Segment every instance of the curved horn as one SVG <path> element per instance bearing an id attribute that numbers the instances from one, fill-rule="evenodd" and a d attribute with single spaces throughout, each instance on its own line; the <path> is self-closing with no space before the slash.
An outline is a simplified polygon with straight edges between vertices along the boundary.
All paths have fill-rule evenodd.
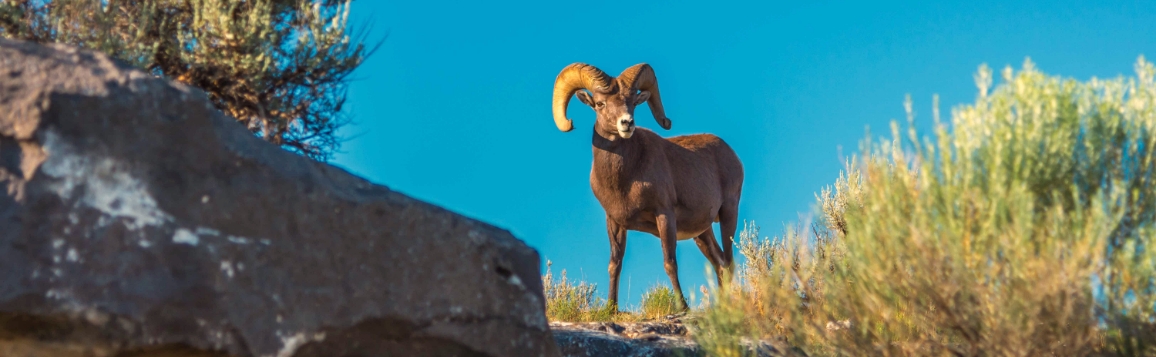
<path id="1" fill-rule="evenodd" d="M 566 115 L 568 103 L 575 92 L 581 89 L 593 90 L 605 93 L 611 91 L 611 86 L 615 84 L 612 77 L 596 67 L 583 63 L 573 63 L 564 68 L 556 78 L 553 95 L 553 114 L 555 123 L 559 130 L 567 132 L 573 129 L 572 121 Z"/>
<path id="2" fill-rule="evenodd" d="M 630 88 L 631 94 L 635 90 L 650 91 L 650 97 L 648 100 L 648 104 L 655 119 L 662 128 L 667 129 L 671 129 L 671 123 L 670 119 L 666 117 L 660 95 L 656 77 L 651 66 L 645 63 L 639 63 L 624 70 L 617 78 L 623 88 Z"/>

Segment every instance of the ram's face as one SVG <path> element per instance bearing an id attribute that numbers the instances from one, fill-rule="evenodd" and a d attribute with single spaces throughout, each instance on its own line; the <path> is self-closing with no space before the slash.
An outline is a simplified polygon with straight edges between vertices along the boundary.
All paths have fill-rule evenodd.
<path id="1" fill-rule="evenodd" d="M 634 110 L 637 105 L 646 101 L 649 97 L 649 92 L 644 91 L 635 93 L 624 92 L 610 93 L 589 92 L 582 90 L 577 92 L 578 99 L 595 110 L 596 116 L 596 130 L 608 135 L 614 135 L 628 140 L 633 134 L 635 129 Z"/>

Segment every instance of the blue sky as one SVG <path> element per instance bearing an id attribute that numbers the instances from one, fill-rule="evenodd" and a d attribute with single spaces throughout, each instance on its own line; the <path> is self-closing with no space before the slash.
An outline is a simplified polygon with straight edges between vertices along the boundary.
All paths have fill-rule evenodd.
<path id="1" fill-rule="evenodd" d="M 904 118 L 903 97 L 909 93 L 915 102 L 917 122 L 930 123 L 932 94 L 940 94 L 942 112 L 975 99 L 974 72 L 984 62 L 997 70 L 1009 64 L 1018 69 L 1027 56 L 1044 72 L 1082 79 L 1130 75 L 1138 55 L 1156 53 L 1156 1 L 1089 2 L 1030 1 L 885 2 L 568 1 L 481 2 L 362 0 L 352 3 L 352 23 L 360 28 L 372 22 L 371 40 L 388 36 L 379 51 L 357 70 L 349 92 L 349 107 L 358 123 L 342 131 L 349 139 L 333 163 L 392 189 L 507 229 L 553 262 L 553 269 L 598 285 L 600 295 L 605 297 L 609 251 L 603 212 L 589 186 L 593 111 L 574 99 L 569 108 L 576 130 L 560 133 L 551 120 L 550 97 L 554 78 L 566 64 L 586 61 L 614 75 L 634 63 L 647 62 L 655 68 L 672 130 L 660 130 L 644 105 L 637 110 L 638 123 L 665 136 L 709 132 L 720 136 L 734 148 L 747 169 L 739 219 L 755 221 L 767 237 L 813 212 L 816 192 L 837 179 L 845 156 L 855 152 L 869 125 L 873 134 L 885 134 L 890 120 Z M 620 294 L 626 304 L 636 304 L 646 287 L 669 283 L 663 270 L 659 239 L 644 233 L 629 233 Z M 687 294 L 706 284 L 706 261 L 691 240 L 677 245 L 681 282 Z"/>

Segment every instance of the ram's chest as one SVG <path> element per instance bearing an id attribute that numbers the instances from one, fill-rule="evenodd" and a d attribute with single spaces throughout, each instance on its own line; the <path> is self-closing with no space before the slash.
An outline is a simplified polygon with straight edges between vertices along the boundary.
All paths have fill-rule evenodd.
<path id="1" fill-rule="evenodd" d="M 648 182 L 636 181 L 625 182 L 619 187 L 611 187 L 595 179 L 592 183 L 593 193 L 605 210 L 608 216 L 618 222 L 626 222 L 635 220 L 645 212 L 653 211 L 654 207 L 647 207 L 644 203 L 652 201 L 646 198 L 655 195 L 653 184 Z"/>

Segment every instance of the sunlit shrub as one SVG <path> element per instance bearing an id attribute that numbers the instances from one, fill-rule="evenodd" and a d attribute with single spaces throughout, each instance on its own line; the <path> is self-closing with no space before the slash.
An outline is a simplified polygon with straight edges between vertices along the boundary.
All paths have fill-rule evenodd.
<path id="1" fill-rule="evenodd" d="M 813 355 L 963 355 L 1156 355 L 1156 252 L 1151 251 L 1156 211 L 1156 87 L 1153 66 L 1141 58 L 1136 65 L 1136 77 L 1082 82 L 1044 75 L 1028 60 L 1017 74 L 1009 67 L 1002 72 L 1003 83 L 992 89 L 992 72 L 983 65 L 975 78 L 980 91 L 975 103 L 954 109 L 950 125 L 941 122 L 934 103 L 934 136 L 921 138 L 916 131 L 910 98 L 906 103 L 908 122 L 904 130 L 894 122 L 890 140 L 865 140 L 860 158 L 853 158 L 837 183 L 819 194 L 819 223 L 801 227 L 773 240 L 759 239 L 757 227 L 749 225 L 738 241 L 743 260 L 736 285 L 715 295 L 711 310 L 697 328 L 696 337 L 713 355 L 739 355 L 739 336 L 765 339 L 780 336 Z"/>

